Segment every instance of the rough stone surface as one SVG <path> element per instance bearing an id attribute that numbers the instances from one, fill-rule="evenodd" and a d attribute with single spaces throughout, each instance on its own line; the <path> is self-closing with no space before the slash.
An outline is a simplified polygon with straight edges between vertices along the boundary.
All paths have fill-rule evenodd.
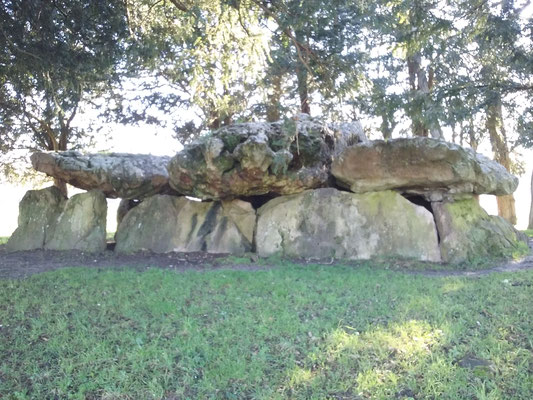
<path id="1" fill-rule="evenodd" d="M 445 198 L 458 198 L 465 194 L 486 194 L 503 195 L 513 193 L 518 184 L 518 179 L 512 175 L 500 164 L 470 150 L 454 144 L 427 138 L 410 138 L 385 141 L 376 141 L 354 145 L 344 150 L 332 163 L 332 172 L 338 184 L 356 193 L 394 189 L 401 192 L 424 195 L 428 200 L 439 201 Z"/>
<path id="2" fill-rule="evenodd" d="M 441 253 L 443 261 L 453 263 L 458 263 L 478 260 L 486 258 L 509 257 L 514 251 L 518 250 L 521 242 L 528 243 L 522 236 L 511 224 L 501 217 L 488 215 L 474 198 L 451 202 L 433 202 L 432 207 L 440 238 Z"/>
<path id="3" fill-rule="evenodd" d="M 6 247 L 7 251 L 15 251 L 39 249 L 43 248 L 47 237 L 52 229 L 65 204 L 66 200 L 58 188 L 53 186 L 40 190 L 30 190 L 24 196 L 19 205 L 18 227 L 7 242 Z"/>
<path id="4" fill-rule="evenodd" d="M 117 228 L 120 224 L 125 215 L 133 208 L 140 204 L 140 201 L 136 199 L 122 199 L 119 204 L 118 208 L 117 209 L 117 219 L 116 217 L 117 226 Z"/>
<path id="5" fill-rule="evenodd" d="M 328 126 L 305 115 L 301 115 L 298 119 L 268 123 L 249 123 L 237 124 L 222 128 L 203 137 L 186 147 L 172 159 L 169 166 L 170 184 L 179 193 L 203 199 L 219 199 L 271 194 L 278 194 L 282 195 L 298 193 L 307 189 L 328 186 L 330 178 L 329 167 L 334 154 L 349 145 L 366 140 L 360 124 L 356 122 Z"/>
<path id="6" fill-rule="evenodd" d="M 115 198 L 140 199 L 158 193 L 166 193 L 170 192 L 167 167 L 170 157 L 162 157 L 147 155 L 119 153 L 101 154 L 82 154 L 75 151 L 67 151 L 63 152 L 35 152 L 31 157 L 33 168 L 50 176 L 61 179 L 73 186 L 86 190 L 99 189 L 109 198 Z"/>
<path id="7" fill-rule="evenodd" d="M 267 203 L 258 210 L 256 233 L 256 250 L 262 257 L 277 254 L 288 256 L 312 258 L 367 259 L 375 257 L 394 258 L 398 257 L 428 261 L 440 261 L 437 233 L 432 214 L 423 207 L 411 203 L 396 192 L 390 191 L 361 194 L 346 193 L 332 188 L 305 191 L 300 194 L 277 198 Z"/>
<path id="8" fill-rule="evenodd" d="M 183 252 L 206 251 L 212 253 L 225 253 L 238 254 L 251 251 L 255 224 L 255 211 L 250 204 L 239 200 L 223 202 L 201 202 L 190 200 L 184 197 L 179 197 L 164 195 L 156 195 L 145 200 L 126 214 L 119 226 L 116 236 L 116 252 L 129 253 L 142 250 L 147 250 L 159 253 L 175 251 Z"/>
<path id="9" fill-rule="evenodd" d="M 62 212 L 59 216 L 54 228 L 48 236 L 45 245 L 45 249 L 54 250 L 79 250 L 95 252 L 103 251 L 106 247 L 106 221 L 107 207 L 106 198 L 101 191 L 94 190 L 89 192 L 78 194 L 71 197 L 66 203 Z"/>

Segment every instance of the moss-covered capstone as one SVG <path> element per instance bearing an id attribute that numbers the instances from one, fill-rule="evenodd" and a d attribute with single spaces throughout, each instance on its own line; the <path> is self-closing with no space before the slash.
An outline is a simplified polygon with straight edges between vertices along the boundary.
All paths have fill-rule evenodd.
<path id="1" fill-rule="evenodd" d="M 360 124 L 356 123 L 333 124 L 327 125 L 302 113 L 297 119 L 268 123 L 260 122 L 236 124 L 225 127 L 204 136 L 187 146 L 170 161 L 169 168 L 170 185 L 179 193 L 203 199 L 224 199 L 269 194 L 287 195 L 301 192 L 307 189 L 328 186 L 330 178 L 329 169 L 333 155 L 350 144 L 366 140 Z"/>
<path id="2" fill-rule="evenodd" d="M 404 258 L 428 261 L 440 261 L 437 233 L 432 214 L 423 207 L 413 204 L 395 192 L 389 191 L 361 194 L 354 194 L 330 188 L 305 191 L 300 194 L 273 199 L 259 209 L 256 232 L 256 250 L 262 257 L 277 254 L 296 257 L 325 258 L 368 259 L 376 257 L 391 258 Z"/>
<path id="3" fill-rule="evenodd" d="M 516 230 L 510 223 L 501 217 L 488 215 L 474 198 L 451 202 L 432 202 L 432 207 L 440 238 L 441 253 L 443 261 L 453 263 L 470 262 L 483 259 L 491 259 L 511 256 L 515 252 L 527 249 L 527 243 L 521 233 Z"/>
<path id="4" fill-rule="evenodd" d="M 41 190 L 29 190 L 24 196 L 19 205 L 18 227 L 7 242 L 6 247 L 6 251 L 15 251 L 39 249 L 43 248 L 46 241 L 54 227 L 57 219 L 62 212 L 66 199 L 57 187 L 49 187 Z"/>
<path id="5" fill-rule="evenodd" d="M 147 199 L 128 212 L 120 223 L 116 236 L 116 251 L 124 253 L 147 250 L 159 253 L 178 251 L 184 252 L 203 251 L 215 253 L 225 253 L 238 254 L 251 251 L 255 224 L 255 212 L 250 203 L 238 200 L 219 202 L 201 202 L 190 200 L 184 197 L 179 197 L 164 195 L 157 195 Z"/>

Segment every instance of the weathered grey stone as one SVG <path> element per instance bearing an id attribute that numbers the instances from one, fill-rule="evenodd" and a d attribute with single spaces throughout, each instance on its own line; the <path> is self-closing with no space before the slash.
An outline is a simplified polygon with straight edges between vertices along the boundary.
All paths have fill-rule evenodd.
<path id="1" fill-rule="evenodd" d="M 349 145 L 366 139 L 359 123 L 346 123 L 335 125 L 326 125 L 305 115 L 301 115 L 298 119 L 272 123 L 244 123 L 224 127 L 203 137 L 186 147 L 172 159 L 169 166 L 170 184 L 179 193 L 203 199 L 219 199 L 271 194 L 293 194 L 307 189 L 328 186 L 329 180 L 329 167 L 334 154 Z"/>
<path id="2" fill-rule="evenodd" d="M 19 205 L 18 227 L 7 242 L 6 247 L 6 251 L 16 251 L 38 249 L 43 248 L 49 231 L 53 229 L 54 225 L 64 206 L 66 200 L 58 188 L 53 186 L 40 190 L 31 190 L 26 193 Z"/>
<path id="3" fill-rule="evenodd" d="M 158 193 L 169 193 L 171 190 L 168 183 L 168 174 L 167 167 L 170 157 L 162 157 L 147 155 L 119 153 L 101 154 L 82 154 L 75 151 L 67 151 L 63 152 L 35 152 L 31 157 L 33 168 L 50 176 L 61 179 L 73 186 L 86 190 L 99 189 L 109 198 L 115 198 L 140 199 Z"/>
<path id="4" fill-rule="evenodd" d="M 459 263 L 489 258 L 509 257 L 514 252 L 527 247 L 522 236 L 511 224 L 501 217 L 488 215 L 473 197 L 469 199 L 452 202 L 432 202 L 432 207 L 440 238 L 441 253 L 443 261 L 453 263 Z"/>
<path id="5" fill-rule="evenodd" d="M 140 204 L 141 201 L 136 199 L 122 199 L 119 204 L 118 208 L 117 209 L 117 219 L 116 217 L 117 226 L 119 226 L 122 220 L 127 213 L 133 208 Z"/>
<path id="6" fill-rule="evenodd" d="M 45 249 L 54 250 L 79 250 L 97 252 L 105 250 L 106 246 L 106 223 L 107 205 L 105 195 L 100 191 L 94 190 L 89 192 L 78 194 L 71 197 L 66 203 L 62 212 L 59 216 L 53 230 L 47 236 L 45 245 Z"/>
<path id="7" fill-rule="evenodd" d="M 338 184 L 356 193 L 394 189 L 401 192 L 424 195 L 428 200 L 439 201 L 445 198 L 459 198 L 464 194 L 488 194 L 501 195 L 513 193 L 518 184 L 518 179 L 512 175 L 500 164 L 470 150 L 454 144 L 428 138 L 410 138 L 385 141 L 376 141 L 359 144 L 346 148 L 332 163 L 332 172 Z"/>
<path id="8" fill-rule="evenodd" d="M 376 257 L 393 258 L 398 257 L 429 261 L 440 261 L 440 255 L 436 228 L 431 212 L 410 202 L 397 193 L 392 191 L 358 194 L 347 193 L 331 188 L 324 188 L 304 192 L 300 194 L 275 198 L 267 203 L 258 210 L 256 233 L 256 250 L 262 257 L 277 254 L 297 257 L 324 258 L 328 257 L 352 259 L 368 259 Z"/>
<path id="9" fill-rule="evenodd" d="M 223 202 L 201 202 L 190 200 L 184 197 L 179 197 L 164 195 L 157 195 L 146 199 L 140 204 L 128 212 L 120 224 L 116 236 L 116 252 L 128 253 L 143 250 L 148 250 L 159 253 L 175 251 L 182 252 L 205 251 L 213 253 L 225 253 L 238 254 L 251 251 L 255 224 L 255 212 L 250 204 L 239 200 Z"/>

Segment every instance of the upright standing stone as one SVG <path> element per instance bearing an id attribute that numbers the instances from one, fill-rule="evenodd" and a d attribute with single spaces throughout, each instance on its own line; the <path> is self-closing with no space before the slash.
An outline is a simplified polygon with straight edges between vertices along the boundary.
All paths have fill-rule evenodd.
<path id="1" fill-rule="evenodd" d="M 145 200 L 126 214 L 119 225 L 116 237 L 116 252 L 127 253 L 144 250 L 162 253 L 174 251 L 183 252 L 205 251 L 215 253 L 224 253 L 239 254 L 244 252 L 251 251 L 255 224 L 255 212 L 250 204 L 239 200 L 223 202 L 201 202 L 190 200 L 184 197 L 178 197 L 166 195 L 156 195 Z"/>
<path id="2" fill-rule="evenodd" d="M 31 190 L 26 193 L 19 205 L 18 227 L 7 242 L 6 247 L 7 251 L 15 251 L 39 249 L 44 247 L 47 236 L 54 227 L 56 221 L 63 209 L 66 200 L 58 188 L 54 186 L 39 190 Z"/>
<path id="3" fill-rule="evenodd" d="M 443 261 L 453 263 L 469 262 L 477 260 L 504 257 L 509 257 L 513 252 L 526 247 L 521 234 L 507 221 L 500 217 L 488 215 L 474 198 L 451 202 L 433 202 L 432 206 L 440 238 L 441 253 Z"/>
<path id="4" fill-rule="evenodd" d="M 410 202 L 395 192 L 390 191 L 361 194 L 342 192 L 332 188 L 323 188 L 304 192 L 300 194 L 275 198 L 259 209 L 256 231 L 256 249 L 260 256 L 279 254 L 293 257 L 367 259 L 375 257 L 392 258 L 406 258 L 427 261 L 440 261 L 440 254 L 436 229 L 432 214 L 427 210 Z"/>
<path id="5" fill-rule="evenodd" d="M 96 190 L 79 194 L 73 196 L 67 201 L 63 210 L 59 217 L 50 237 L 47 237 L 45 248 L 52 250 L 80 250 L 96 252 L 105 250 L 106 246 L 106 225 L 107 205 L 105 196 L 101 191 Z"/>

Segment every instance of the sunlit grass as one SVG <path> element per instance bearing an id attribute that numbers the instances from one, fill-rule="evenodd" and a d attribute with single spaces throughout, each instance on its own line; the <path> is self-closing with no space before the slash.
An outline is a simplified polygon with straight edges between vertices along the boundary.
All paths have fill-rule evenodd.
<path id="1" fill-rule="evenodd" d="M 191 272 L 73 269 L 54 271 L 22 280 L 0 280 L 0 397 L 11 399 L 78 398 L 141 399 L 323 399 L 332 398 L 355 399 L 529 399 L 533 398 L 533 271 L 492 275 L 480 278 L 430 278 L 362 267 L 318 266 L 297 267 L 286 263 L 283 267 L 257 271 L 229 271 Z"/>
<path id="2" fill-rule="evenodd" d="M 0 237 L 0 245 L 7 243 L 7 242 L 9 239 L 9 237 Z"/>
<path id="3" fill-rule="evenodd" d="M 522 231 L 529 237 L 533 237 L 533 229 L 529 229 L 527 230 Z"/>

